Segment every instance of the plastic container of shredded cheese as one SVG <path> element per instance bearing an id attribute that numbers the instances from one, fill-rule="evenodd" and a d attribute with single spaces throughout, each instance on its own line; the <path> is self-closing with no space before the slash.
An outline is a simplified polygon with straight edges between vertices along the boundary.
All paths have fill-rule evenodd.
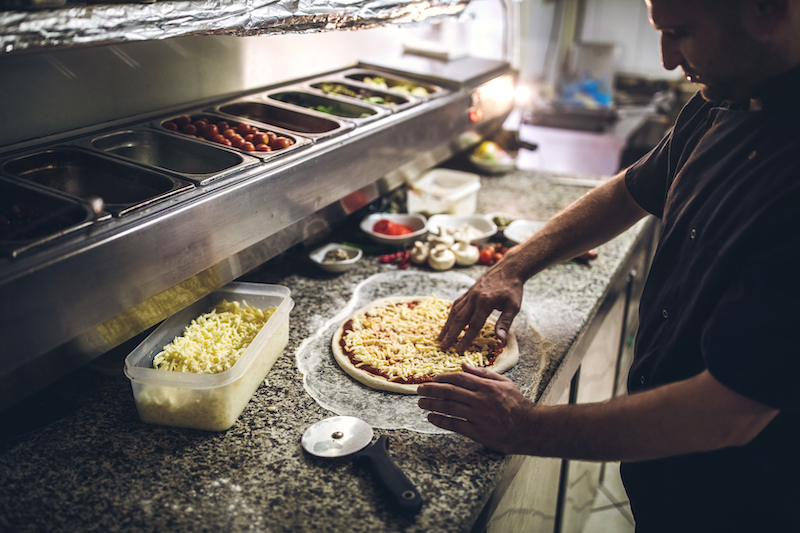
<path id="1" fill-rule="evenodd" d="M 288 342 L 289 315 L 294 303 L 286 286 L 250 283 L 231 283 L 167 319 L 127 356 L 124 370 L 131 383 L 138 413 L 141 420 L 147 423 L 224 432 L 234 424 L 274 363 L 283 352 Z M 227 370 L 214 374 L 171 371 L 153 368 L 153 361 L 156 355 L 177 336 L 181 336 L 184 330 L 193 320 L 214 308 L 223 299 L 229 302 L 238 301 L 263 310 L 273 307 L 277 308 L 233 366 Z"/>

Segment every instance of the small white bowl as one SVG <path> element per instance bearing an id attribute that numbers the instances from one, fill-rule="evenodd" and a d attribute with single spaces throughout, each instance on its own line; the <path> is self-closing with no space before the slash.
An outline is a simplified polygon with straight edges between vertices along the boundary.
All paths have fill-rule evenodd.
<path id="1" fill-rule="evenodd" d="M 505 158 L 497 161 L 491 161 L 471 155 L 469 157 L 470 162 L 481 171 L 487 174 L 504 174 L 512 171 L 516 169 L 517 161 L 516 157 Z"/>
<path id="2" fill-rule="evenodd" d="M 485 244 L 489 238 L 497 233 L 497 227 L 490 219 L 483 215 L 448 215 L 442 214 L 432 216 L 428 221 L 428 227 L 430 232 L 437 233 L 439 228 L 445 228 L 455 230 L 461 229 L 465 225 L 469 225 L 482 233 L 471 240 L 471 244 L 478 246 Z"/>
<path id="3" fill-rule="evenodd" d="M 402 246 L 410 242 L 421 239 L 428 231 L 427 220 L 423 215 L 417 214 L 372 213 L 361 221 L 360 228 L 378 243 L 391 245 Z M 387 219 L 395 223 L 402 224 L 410 227 L 415 230 L 411 233 L 401 235 L 388 235 L 375 232 L 373 228 L 378 221 L 383 219 Z"/>
<path id="4" fill-rule="evenodd" d="M 524 242 L 545 225 L 546 222 L 526 220 L 515 220 L 505 228 L 504 235 L 507 239 L 517 244 Z"/>
<path id="5" fill-rule="evenodd" d="M 336 273 L 341 273 L 353 267 L 363 256 L 363 251 L 359 248 L 336 243 L 330 243 L 321 247 L 310 253 L 309 257 L 313 261 L 321 268 L 326 271 Z M 324 258 L 329 251 L 339 249 L 345 251 L 349 258 L 345 260 L 332 262 L 324 262 Z"/>
<path id="6" fill-rule="evenodd" d="M 518 219 L 518 217 L 502 212 L 493 212 L 485 215 L 488 219 L 494 222 L 497 226 L 499 231 L 503 231 L 509 224 Z M 497 218 L 503 219 L 508 222 L 505 224 L 499 224 L 494 220 Z"/>

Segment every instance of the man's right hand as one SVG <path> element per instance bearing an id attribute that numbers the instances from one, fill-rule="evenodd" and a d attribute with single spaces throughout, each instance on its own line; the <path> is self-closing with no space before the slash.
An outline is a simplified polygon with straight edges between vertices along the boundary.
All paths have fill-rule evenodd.
<path id="1" fill-rule="evenodd" d="M 496 324 L 495 329 L 498 338 L 505 341 L 509 329 L 514 318 L 521 308 L 523 286 L 525 279 L 518 273 L 514 258 L 506 256 L 481 276 L 469 290 L 455 301 L 445 324 L 438 338 L 442 348 L 446 350 L 455 344 L 455 349 L 460 352 L 465 351 L 472 343 L 479 333 L 489 315 L 496 309 L 501 311 L 501 315 Z M 466 328 L 464 335 L 456 345 L 459 334 Z"/>

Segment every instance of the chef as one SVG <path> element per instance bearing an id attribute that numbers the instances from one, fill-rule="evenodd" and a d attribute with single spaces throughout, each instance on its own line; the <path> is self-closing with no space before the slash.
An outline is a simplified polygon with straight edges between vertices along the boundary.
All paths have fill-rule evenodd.
<path id="1" fill-rule="evenodd" d="M 488 271 L 454 305 L 439 338 L 445 348 L 453 345 L 462 329 L 467 332 L 456 348 L 466 347 L 494 308 L 502 313 L 495 330 L 503 338 L 521 305 L 523 283 L 540 271 L 609 240 L 649 213 L 663 220 L 660 238 L 641 302 L 634 362 L 628 378 L 629 395 L 603 403 L 534 407 L 508 379 L 488 370 L 464 365 L 463 372 L 447 374 L 419 387 L 420 403 L 434 425 L 460 433 L 496 450 L 508 453 L 602 461 L 622 461 L 621 471 L 639 532 L 797 532 L 796 503 L 800 494 L 800 456 L 796 447 L 800 426 L 800 350 L 795 336 L 800 315 L 800 0 L 646 0 L 652 24 L 660 33 L 663 65 L 668 71 L 679 67 L 700 89 L 681 112 L 673 129 L 650 154 L 574 203 Z"/>

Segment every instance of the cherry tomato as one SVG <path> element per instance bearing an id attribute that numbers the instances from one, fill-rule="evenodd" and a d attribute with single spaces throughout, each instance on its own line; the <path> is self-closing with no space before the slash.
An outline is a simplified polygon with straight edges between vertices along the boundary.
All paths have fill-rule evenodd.
<path id="1" fill-rule="evenodd" d="M 172 122 L 166 122 L 162 124 L 164 128 L 171 131 L 178 131 L 179 129 L 176 123 Z"/>
<path id="2" fill-rule="evenodd" d="M 480 251 L 479 257 L 479 264 L 488 265 L 492 264 L 494 254 L 490 246 Z"/>
<path id="3" fill-rule="evenodd" d="M 237 148 L 241 147 L 244 142 L 245 142 L 243 138 L 239 135 L 237 133 L 237 135 L 231 138 L 230 140 L 232 144 L 232 146 Z"/>
<path id="4" fill-rule="evenodd" d="M 203 128 L 208 124 L 208 120 L 204 118 L 196 119 L 193 123 L 198 130 L 198 131 L 202 131 Z"/>
<path id="5" fill-rule="evenodd" d="M 224 121 L 220 121 L 216 124 L 219 132 L 224 132 L 225 130 L 230 128 L 230 127 L 227 122 L 223 120 Z"/>
<path id="6" fill-rule="evenodd" d="M 272 150 L 270 146 L 266 144 L 262 143 L 255 145 L 255 150 L 258 151 L 264 152 L 268 152 Z"/>
<path id="7" fill-rule="evenodd" d="M 250 133 L 245 135 L 244 136 L 244 140 L 248 142 L 252 142 L 254 138 L 254 134 Z"/>
<path id="8" fill-rule="evenodd" d="M 247 151 L 255 151 L 255 148 L 252 142 L 246 141 L 242 144 L 241 149 Z"/>
<path id="9" fill-rule="evenodd" d="M 252 142 L 256 145 L 261 144 L 265 144 L 269 142 L 265 134 L 263 133 L 256 133 L 253 137 Z"/>
<path id="10" fill-rule="evenodd" d="M 232 143 L 230 139 L 225 139 L 219 144 L 222 144 L 226 146 L 231 147 L 232 145 Z"/>
<path id="11" fill-rule="evenodd" d="M 227 139 L 231 139 L 235 136 L 237 135 L 234 129 L 230 128 L 228 128 L 222 131 L 222 135 Z"/>
<path id="12" fill-rule="evenodd" d="M 270 142 L 270 146 L 275 149 L 284 149 L 292 145 L 292 141 L 285 137 L 277 137 L 272 141 Z"/>
<path id="13" fill-rule="evenodd" d="M 192 118 L 187 115 L 182 115 L 175 119 L 176 124 L 181 128 L 192 123 Z"/>
<path id="14" fill-rule="evenodd" d="M 276 134 L 273 132 L 269 131 L 265 133 L 266 135 L 269 139 L 270 143 L 275 139 L 277 138 L 277 134 Z"/>
<path id="15" fill-rule="evenodd" d="M 228 139 L 224 139 L 226 138 L 220 134 L 218 134 L 209 140 L 222 144 Z"/>
<path id="16" fill-rule="evenodd" d="M 197 132 L 197 128 L 192 124 L 187 124 L 182 127 L 181 132 L 188 135 L 195 135 Z"/>
<path id="17" fill-rule="evenodd" d="M 493 258 L 494 262 L 498 262 L 499 261 L 503 258 L 503 254 L 499 253 L 495 252 L 497 253 L 494 253 Z"/>
<path id="18" fill-rule="evenodd" d="M 251 127 L 248 125 L 244 123 L 240 123 L 236 128 L 238 132 L 242 135 L 245 135 L 251 132 Z"/>
<path id="19" fill-rule="evenodd" d="M 203 135 L 210 140 L 213 140 L 219 132 L 218 127 L 214 124 L 207 124 L 203 129 Z"/>

